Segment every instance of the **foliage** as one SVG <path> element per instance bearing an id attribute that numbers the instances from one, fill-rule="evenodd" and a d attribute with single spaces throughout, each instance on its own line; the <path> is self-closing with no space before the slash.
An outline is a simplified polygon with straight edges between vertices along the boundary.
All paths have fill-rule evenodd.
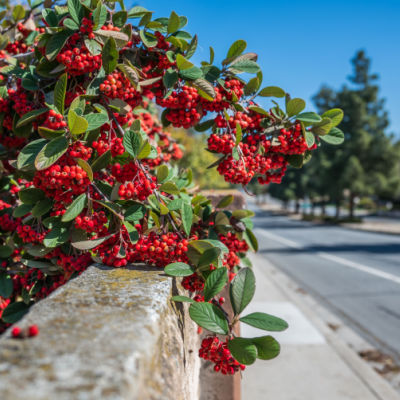
<path id="1" fill-rule="evenodd" d="M 248 339 L 234 338 L 232 331 L 238 320 L 266 330 L 283 330 L 287 325 L 275 317 L 262 313 L 240 316 L 254 295 L 255 280 L 245 253 L 250 249 L 257 250 L 257 241 L 252 231 L 252 212 L 247 210 L 226 211 L 231 198 L 225 199 L 216 210 L 205 196 L 195 193 L 192 170 L 180 171 L 175 162 L 182 157 L 182 150 L 164 128 L 170 125 L 212 132 L 208 140 L 208 151 L 221 154 L 215 165 L 226 181 L 246 185 L 255 176 L 261 184 L 281 180 L 288 163 L 301 167 L 320 139 L 331 144 L 343 141 L 343 134 L 337 127 L 342 116 L 340 109 L 321 116 L 304 111 L 305 102 L 274 86 L 261 88 L 262 76 L 255 53 L 244 53 L 247 44 L 242 40 L 233 43 L 220 67 L 213 65 L 214 52 L 210 49 L 210 60 L 195 66 L 190 60 L 196 50 L 198 38 L 183 30 L 188 20 L 174 12 L 167 18 L 152 19 L 152 12 L 138 6 L 127 11 L 121 0 L 118 12 L 113 2 L 68 0 L 67 6 L 42 7 L 42 0 L 35 0 L 27 11 L 19 4 L 3 16 L 0 41 L 1 79 L 0 92 L 2 187 L 0 207 L 1 253 L 0 293 L 3 327 L 14 322 L 29 310 L 29 306 L 84 270 L 94 261 L 117 267 L 137 262 L 145 262 L 165 269 L 168 275 L 182 277 L 182 284 L 194 297 L 177 297 L 175 301 L 190 301 L 189 314 L 196 323 L 213 333 L 226 335 L 224 360 L 214 360 L 223 373 L 233 373 L 257 358 L 269 359 L 279 354 L 279 344 L 269 336 Z M 274 101 L 269 112 L 256 103 L 256 96 L 285 98 L 285 110 Z M 235 316 L 229 318 L 219 294 L 228 285 Z M 242 73 L 254 75 L 248 82 L 237 76 Z"/>
<path id="2" fill-rule="evenodd" d="M 355 197 L 366 196 L 373 196 L 380 199 L 396 199 L 400 194 L 400 176 L 398 172 L 400 167 L 400 158 L 399 143 L 395 143 L 394 138 L 387 134 L 388 120 L 387 113 L 384 108 L 384 101 L 378 97 L 379 88 L 376 82 L 378 77 L 370 72 L 370 60 L 363 51 L 359 51 L 352 60 L 353 70 L 353 75 L 349 77 L 352 86 L 343 86 L 340 90 L 336 91 L 328 87 L 322 87 L 314 98 L 318 110 L 322 113 L 330 109 L 338 107 L 343 108 L 345 115 L 341 127 L 345 134 L 346 140 L 344 145 L 337 148 L 322 145 L 321 149 L 305 167 L 301 174 L 294 171 L 288 173 L 280 187 L 275 186 L 270 189 L 271 194 L 284 200 L 310 197 L 312 202 L 319 201 L 325 203 L 328 199 L 339 207 L 346 194 L 349 200 L 350 217 L 353 217 L 354 203 Z"/>

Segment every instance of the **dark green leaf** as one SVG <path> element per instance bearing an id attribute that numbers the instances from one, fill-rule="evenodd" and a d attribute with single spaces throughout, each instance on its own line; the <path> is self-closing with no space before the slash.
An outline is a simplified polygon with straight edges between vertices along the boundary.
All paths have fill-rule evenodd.
<path id="1" fill-rule="evenodd" d="M 17 165 L 18 169 L 22 169 L 22 168 L 30 166 L 34 164 L 35 159 L 47 142 L 47 140 L 43 139 L 39 139 L 31 142 L 26 145 L 20 152 L 17 159 Z"/>
<path id="2" fill-rule="evenodd" d="M 187 236 L 190 236 L 191 228 L 193 220 L 193 213 L 191 205 L 185 203 L 184 202 L 181 210 L 182 220 L 182 224 L 185 232 Z"/>
<path id="3" fill-rule="evenodd" d="M 257 356 L 257 349 L 250 339 L 238 337 L 228 341 L 228 348 L 235 359 L 240 363 L 245 365 L 249 365 L 253 364 L 256 360 Z"/>
<path id="4" fill-rule="evenodd" d="M 42 216 L 51 210 L 53 206 L 53 201 L 50 199 L 46 198 L 46 199 L 41 200 L 35 204 L 31 211 L 32 215 L 37 218 Z"/>
<path id="5" fill-rule="evenodd" d="M 260 72 L 260 68 L 258 64 L 254 61 L 250 59 L 240 59 L 242 60 L 232 62 L 230 68 L 228 69 L 233 69 L 239 72 L 256 73 Z"/>
<path id="6" fill-rule="evenodd" d="M 228 276 L 226 267 L 222 267 L 211 272 L 211 274 L 207 277 L 204 288 L 204 300 L 207 302 L 215 296 L 220 293 L 225 286 L 228 281 Z"/>
<path id="7" fill-rule="evenodd" d="M 83 7 L 80 1 L 81 0 L 67 0 L 67 2 L 68 10 L 72 19 L 80 26 L 81 24 L 81 20 L 83 16 Z"/>
<path id="8" fill-rule="evenodd" d="M 59 77 L 57 82 L 55 86 L 54 95 L 54 104 L 58 110 L 60 114 L 64 114 L 64 109 L 65 97 L 67 85 L 67 74 L 65 73 Z"/>
<path id="9" fill-rule="evenodd" d="M 298 115 L 297 115 L 296 119 L 303 122 L 310 123 L 316 123 L 321 122 L 322 118 L 317 114 L 313 112 L 305 112 Z"/>
<path id="10" fill-rule="evenodd" d="M 45 197 L 45 195 L 43 191 L 37 188 L 28 188 L 20 190 L 18 193 L 18 195 L 21 201 L 26 204 L 34 204 L 36 203 Z"/>
<path id="11" fill-rule="evenodd" d="M 241 313 L 250 302 L 254 295 L 255 291 L 255 277 L 253 271 L 249 268 L 242 268 L 237 274 L 233 280 L 230 286 L 230 297 L 232 306 L 235 314 L 238 315 Z"/>
<path id="12" fill-rule="evenodd" d="M 176 195 L 180 193 L 180 191 L 176 184 L 170 181 L 167 181 L 160 186 L 159 190 L 166 193 Z"/>
<path id="13" fill-rule="evenodd" d="M 71 242 L 71 245 L 77 249 L 80 250 L 84 251 L 89 250 L 95 247 L 96 247 L 111 237 L 113 235 L 109 235 L 104 237 L 96 239 L 76 242 Z"/>
<path id="14" fill-rule="evenodd" d="M 68 222 L 73 220 L 82 212 L 86 205 L 87 201 L 87 195 L 84 193 L 75 198 L 74 200 L 68 207 L 62 217 L 62 221 L 64 222 Z"/>
<path id="15" fill-rule="evenodd" d="M 242 54 L 246 48 L 247 47 L 247 43 L 243 40 L 238 40 L 233 43 L 228 51 L 227 55 L 227 59 L 230 59 L 238 56 Z"/>
<path id="16" fill-rule="evenodd" d="M 255 312 L 240 318 L 240 321 L 254 327 L 268 331 L 282 331 L 288 328 L 287 322 L 279 318 L 265 313 L 259 312 Z"/>
<path id="17" fill-rule="evenodd" d="M 131 130 L 125 132 L 123 139 L 123 144 L 125 149 L 132 157 L 136 158 L 139 152 L 141 146 L 141 142 L 142 142 L 140 134 L 137 133 Z"/>
<path id="18" fill-rule="evenodd" d="M 219 334 L 228 334 L 228 323 L 223 313 L 219 308 L 214 305 L 210 303 L 192 303 L 189 309 L 189 314 L 192 320 L 202 327 L 212 332 Z"/>
<path id="19" fill-rule="evenodd" d="M 38 116 L 43 114 L 48 111 L 48 108 L 42 108 L 34 110 L 33 110 L 25 114 L 19 119 L 17 124 L 16 125 L 17 129 L 18 128 L 27 124 L 35 120 Z"/>
<path id="20" fill-rule="evenodd" d="M 56 226 L 46 235 L 43 241 L 43 244 L 47 247 L 52 248 L 57 247 L 67 241 L 69 237 L 69 233 L 67 228 L 63 226 Z"/>
<path id="21" fill-rule="evenodd" d="M 46 45 L 46 58 L 50 61 L 54 60 L 58 54 L 64 46 L 66 42 L 73 32 L 69 30 L 63 30 L 51 36 L 49 40 Z M 79 0 L 75 0 L 78 1 L 79 3 Z"/>
<path id="22" fill-rule="evenodd" d="M 144 217 L 146 213 L 146 209 L 144 205 L 138 203 L 129 207 L 125 212 L 124 218 L 128 221 L 138 222 Z"/>
<path id="23" fill-rule="evenodd" d="M 174 87 L 174 86 L 177 82 L 179 78 L 177 71 L 171 68 L 166 71 L 163 77 L 163 81 L 165 88 L 169 89 L 170 88 Z"/>
<path id="24" fill-rule="evenodd" d="M 0 258 L 7 258 L 11 256 L 13 252 L 13 249 L 10 247 L 6 245 L 2 245 L 4 246 L 0 246 Z"/>
<path id="25" fill-rule="evenodd" d="M 16 207 L 13 211 L 13 215 L 15 218 L 19 218 L 24 216 L 31 212 L 33 205 L 31 204 L 21 204 L 21 205 Z"/>
<path id="26" fill-rule="evenodd" d="M 22 301 L 18 302 L 14 302 L 9 304 L 4 310 L 2 316 L 2 320 L 7 323 L 14 323 L 20 320 L 29 310 L 29 306 Z"/>
<path id="27" fill-rule="evenodd" d="M 265 337 L 252 338 L 251 341 L 257 348 L 257 358 L 264 360 L 269 360 L 274 358 L 278 356 L 280 352 L 280 346 L 278 342 L 271 336 L 263 336 Z"/>
<path id="28" fill-rule="evenodd" d="M 0 295 L 3 299 L 7 299 L 12 295 L 13 291 L 13 281 L 9 275 L 5 273 L 1 273 L 3 274 L 0 274 Z"/>
<path id="29" fill-rule="evenodd" d="M 115 69 L 118 63 L 119 53 L 118 53 L 115 39 L 113 37 L 109 37 L 106 42 L 103 48 L 102 55 L 103 67 L 106 73 L 108 74 L 112 73 Z"/>
<path id="30" fill-rule="evenodd" d="M 35 160 L 35 166 L 37 170 L 43 170 L 49 167 L 53 164 L 67 151 L 68 147 L 68 140 L 64 137 L 60 137 L 54 139 L 45 145 L 42 149 L 38 154 Z"/>
<path id="31" fill-rule="evenodd" d="M 180 70 L 179 74 L 183 79 L 190 80 L 196 80 L 203 77 L 203 73 L 201 69 L 197 67 L 193 66 L 195 67 L 187 68 L 189 69 Z"/>
<path id="32" fill-rule="evenodd" d="M 104 168 L 106 168 L 110 163 L 112 158 L 110 149 L 108 150 L 99 157 L 94 161 L 91 167 L 93 172 L 97 172 Z"/>
<path id="33" fill-rule="evenodd" d="M 124 26 L 126 22 L 128 17 L 128 13 L 125 11 L 118 11 L 113 14 L 112 19 L 114 26 L 121 28 Z"/>
<path id="34" fill-rule="evenodd" d="M 107 115 L 102 113 L 91 113 L 84 116 L 84 117 L 88 123 L 88 125 L 86 129 L 87 131 L 91 131 L 99 128 L 104 124 L 109 122 L 109 119 Z"/>

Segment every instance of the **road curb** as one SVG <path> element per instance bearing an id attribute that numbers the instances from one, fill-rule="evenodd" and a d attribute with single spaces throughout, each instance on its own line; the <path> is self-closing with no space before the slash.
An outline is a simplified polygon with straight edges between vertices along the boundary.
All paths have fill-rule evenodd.
<path id="1" fill-rule="evenodd" d="M 400 394 L 364 360 L 358 355 L 356 349 L 347 344 L 343 337 L 329 327 L 328 323 L 338 322 L 345 327 L 345 331 L 347 335 L 351 335 L 353 342 L 357 342 L 360 346 L 367 346 L 372 349 L 374 347 L 368 343 L 355 332 L 349 328 L 337 317 L 319 303 L 300 287 L 295 281 L 279 270 L 269 261 L 256 255 L 251 255 L 256 264 L 263 265 L 263 269 L 269 270 L 268 276 L 284 295 L 297 305 L 301 310 L 322 334 L 330 345 L 355 374 L 378 400 L 400 400 Z"/>

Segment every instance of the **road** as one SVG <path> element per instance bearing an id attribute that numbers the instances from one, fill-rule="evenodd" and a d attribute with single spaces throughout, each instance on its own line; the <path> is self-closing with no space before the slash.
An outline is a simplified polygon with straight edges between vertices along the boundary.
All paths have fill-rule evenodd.
<path id="1" fill-rule="evenodd" d="M 259 243 L 259 255 L 266 258 L 296 281 L 306 290 L 320 301 L 367 340 L 382 350 L 400 360 L 400 236 L 357 231 L 335 226 L 317 225 L 307 222 L 291 220 L 285 216 L 275 215 L 269 212 L 257 210 L 253 205 L 256 212 L 255 230 Z"/>

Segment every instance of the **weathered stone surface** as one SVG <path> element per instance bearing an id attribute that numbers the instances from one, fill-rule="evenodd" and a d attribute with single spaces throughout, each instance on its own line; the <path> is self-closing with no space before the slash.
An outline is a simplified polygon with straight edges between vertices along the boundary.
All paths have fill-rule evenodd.
<path id="1" fill-rule="evenodd" d="M 35 305 L 18 326 L 25 327 L 36 322 L 41 330 L 40 335 L 34 338 L 22 340 L 11 339 L 8 332 L 0 340 L 0 384 L 2 400 L 92 400 L 126 400 L 197 400 L 199 388 L 199 360 L 197 353 L 199 339 L 196 333 L 196 326 L 183 310 L 188 305 L 169 301 L 171 294 L 178 294 L 173 280 L 163 275 L 162 271 L 144 266 L 114 269 L 93 265 L 83 274 L 58 290 L 49 297 Z"/>

